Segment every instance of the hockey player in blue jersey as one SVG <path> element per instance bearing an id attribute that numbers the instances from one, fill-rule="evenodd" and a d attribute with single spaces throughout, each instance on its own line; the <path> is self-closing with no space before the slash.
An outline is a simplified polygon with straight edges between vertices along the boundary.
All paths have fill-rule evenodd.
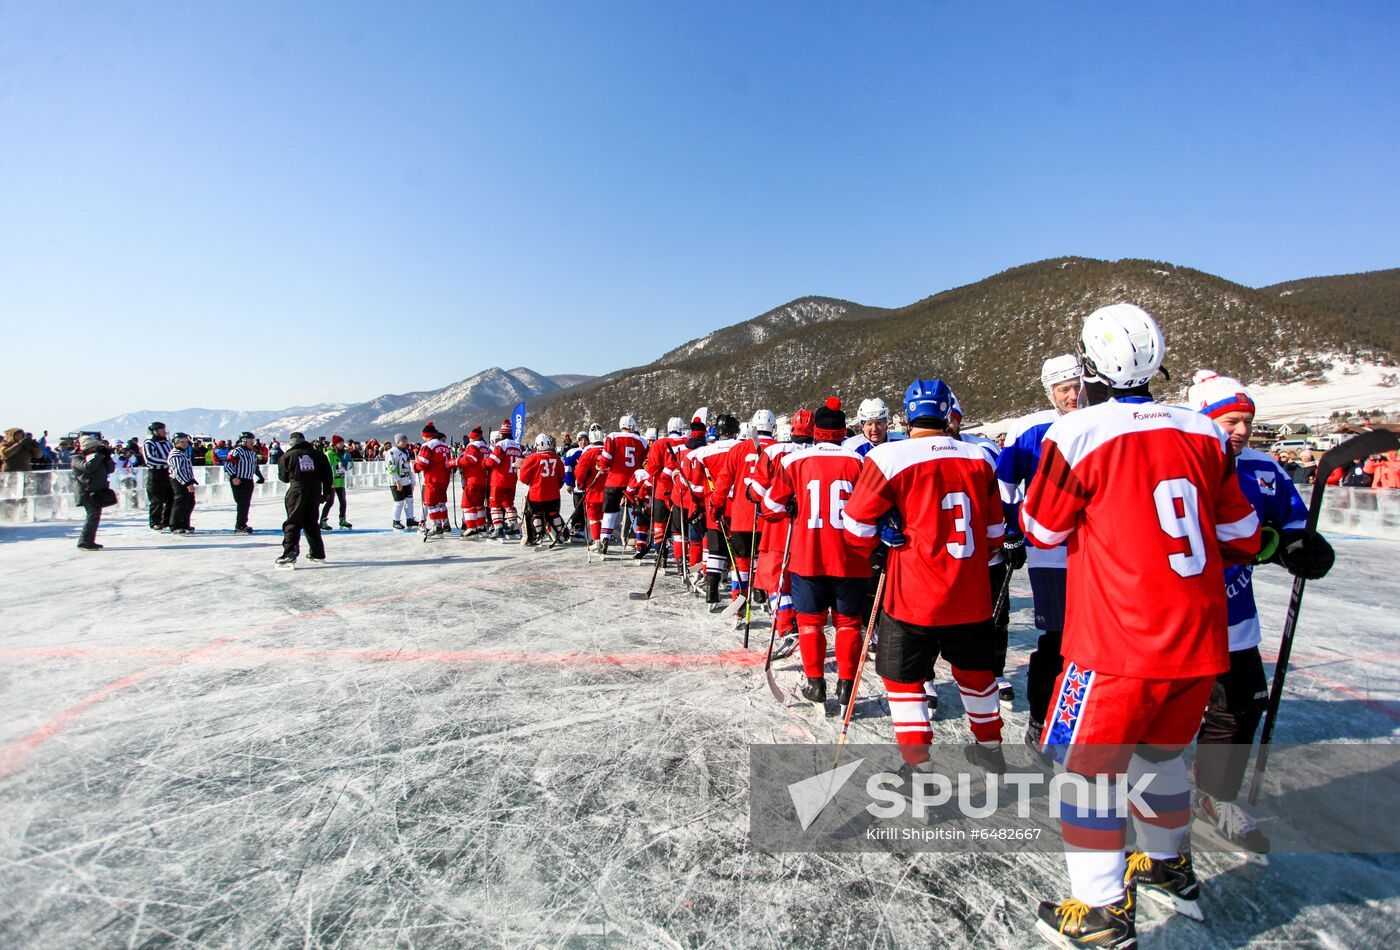
<path id="1" fill-rule="evenodd" d="M 1051 549 L 1028 547 L 1019 526 L 1019 508 L 1039 464 L 1042 440 L 1052 424 L 1061 416 L 1078 408 L 1081 370 L 1077 357 L 1063 354 L 1043 361 L 1041 380 L 1053 408 L 1032 413 L 1013 422 L 1006 433 L 1002 449 L 996 464 L 1002 499 L 1007 514 L 1008 532 L 1004 549 L 1011 569 L 1027 566 L 1033 594 L 1035 625 L 1041 631 L 1035 651 L 1030 656 L 1027 678 L 1028 725 L 1027 742 L 1038 749 L 1045 718 L 1063 662 L 1060 651 L 1066 604 L 1066 547 Z"/>
<path id="2" fill-rule="evenodd" d="M 903 433 L 893 433 L 889 431 L 890 415 L 888 406 L 884 400 L 877 397 L 862 400 L 856 417 L 861 431 L 843 440 L 842 448 L 852 451 L 863 457 L 874 447 L 885 442 L 906 439 L 907 435 Z"/>
<path id="3" fill-rule="evenodd" d="M 1237 802 L 1253 739 L 1268 701 L 1268 685 L 1259 651 L 1261 632 L 1252 589 L 1253 565 L 1229 567 L 1226 572 L 1230 670 L 1218 677 L 1199 733 L 1195 767 L 1197 788 L 1192 801 L 1193 815 L 1213 829 L 1214 836 L 1239 849 L 1257 863 L 1266 863 L 1269 840 Z M 1312 580 L 1326 575 L 1334 556 L 1329 543 L 1318 534 L 1304 534 L 1309 512 L 1292 481 L 1271 455 L 1248 447 L 1255 411 L 1254 403 L 1239 381 L 1202 369 L 1188 391 L 1187 405 L 1212 418 L 1227 433 L 1240 485 L 1263 526 L 1264 540 L 1257 563 L 1278 559 L 1293 575 Z"/>
<path id="4" fill-rule="evenodd" d="M 588 444 L 588 433 L 580 430 L 575 437 L 575 445 L 564 453 L 563 457 L 564 483 L 564 491 L 569 494 L 573 505 L 568 528 L 570 538 L 583 538 L 586 542 L 586 527 L 583 497 L 577 486 L 575 468 L 578 461 Z"/>

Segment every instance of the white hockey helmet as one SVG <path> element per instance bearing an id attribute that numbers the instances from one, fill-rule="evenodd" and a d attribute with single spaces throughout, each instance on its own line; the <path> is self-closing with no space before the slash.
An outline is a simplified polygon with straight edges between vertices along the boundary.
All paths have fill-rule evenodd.
<path id="1" fill-rule="evenodd" d="M 752 438 L 753 431 L 749 423 L 740 423 L 738 438 L 741 440 L 747 440 Z"/>
<path id="2" fill-rule="evenodd" d="M 771 410 L 765 409 L 760 409 L 754 413 L 750 424 L 752 430 L 761 433 L 771 434 L 775 431 L 776 423 L 776 419 L 774 414 Z"/>
<path id="3" fill-rule="evenodd" d="M 630 414 L 624 414 L 619 420 L 619 429 L 626 431 L 635 432 L 638 427 L 637 419 Z"/>
<path id="4" fill-rule="evenodd" d="M 656 427 L 649 427 L 644 432 L 643 436 L 648 442 L 656 440 L 658 437 L 658 433 Z"/>
<path id="5" fill-rule="evenodd" d="M 503 437 L 501 432 L 493 430 L 490 434 L 489 439 L 491 444 L 493 445 L 501 441 Z"/>
<path id="6" fill-rule="evenodd" d="M 1080 340 L 1080 352 L 1085 376 L 1096 378 L 1116 389 L 1130 389 L 1145 385 L 1160 368 L 1166 351 L 1164 338 L 1155 320 L 1144 309 L 1132 304 L 1120 303 L 1098 309 L 1086 318 Z"/>
<path id="7" fill-rule="evenodd" d="M 679 435 L 684 433 L 688 429 L 682 417 L 672 417 L 668 420 L 667 427 L 667 433 L 671 435 Z"/>
<path id="8" fill-rule="evenodd" d="M 785 415 L 776 417 L 774 432 L 775 437 L 778 441 L 785 442 L 790 442 L 792 437 L 792 431 L 790 417 Z"/>
<path id="9" fill-rule="evenodd" d="M 555 445 L 555 440 L 550 434 L 542 432 L 535 437 L 534 444 L 534 448 L 538 450 L 552 450 Z"/>
<path id="10" fill-rule="evenodd" d="M 599 424 L 595 423 L 590 425 L 588 432 L 588 438 L 590 443 L 595 444 L 602 444 L 606 438 L 602 428 Z"/>
<path id="11" fill-rule="evenodd" d="M 872 421 L 889 421 L 889 410 L 885 401 L 877 397 L 873 397 L 863 400 L 860 404 L 857 415 L 858 422 L 862 424 Z"/>
<path id="12" fill-rule="evenodd" d="M 1042 365 L 1041 381 L 1044 388 L 1048 391 L 1054 386 L 1060 383 L 1072 380 L 1077 380 L 1081 375 L 1081 366 L 1078 358 L 1071 354 L 1064 354 L 1046 359 Z"/>

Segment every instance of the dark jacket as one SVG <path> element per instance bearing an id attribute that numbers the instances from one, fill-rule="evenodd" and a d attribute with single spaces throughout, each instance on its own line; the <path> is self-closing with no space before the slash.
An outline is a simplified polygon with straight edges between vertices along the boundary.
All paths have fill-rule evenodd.
<path id="1" fill-rule="evenodd" d="M 75 457 L 72 471 L 78 485 L 79 503 L 86 504 L 97 494 L 109 488 L 109 476 L 115 468 L 111 450 L 107 448 L 101 448 L 84 457 Z"/>
<path id="2" fill-rule="evenodd" d="M 0 456 L 3 460 L 3 471 L 10 472 L 30 471 L 33 462 L 43 458 L 43 451 L 38 442 L 26 436 L 22 429 L 13 428 L 6 431 L 4 440 L 0 447 Z"/>
<path id="3" fill-rule="evenodd" d="M 278 461 L 279 479 L 305 491 L 313 492 L 316 497 L 324 499 L 332 494 L 334 477 L 331 466 L 325 455 L 305 440 L 293 445 Z"/>

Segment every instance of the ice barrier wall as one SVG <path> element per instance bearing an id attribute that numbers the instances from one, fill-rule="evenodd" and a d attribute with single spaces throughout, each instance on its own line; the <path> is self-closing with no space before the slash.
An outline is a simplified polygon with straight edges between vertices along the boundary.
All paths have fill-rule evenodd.
<path id="1" fill-rule="evenodd" d="M 24 523 L 83 518 L 70 470 L 21 473 L 0 473 L 0 523 Z M 1333 487 L 1327 490 L 1319 527 L 1325 533 L 1400 540 L 1400 490 L 1377 490 Z M 111 476 L 111 485 L 118 495 L 118 511 L 137 511 L 146 509 L 145 468 L 120 469 Z M 224 470 L 219 467 L 197 467 L 194 471 L 199 484 L 195 495 L 198 503 L 231 503 L 232 497 Z M 354 463 L 346 479 L 347 488 L 389 487 L 384 461 Z M 277 480 L 274 470 L 264 465 L 265 483 L 255 486 L 254 498 L 278 497 L 285 493 L 287 485 Z"/>
<path id="2" fill-rule="evenodd" d="M 0 523 L 24 523 L 83 518 L 85 510 L 78 504 L 76 486 L 71 470 L 0 473 Z M 139 511 L 147 508 L 145 481 L 148 468 L 119 469 L 110 476 L 110 484 L 119 499 L 115 511 Z M 220 467 L 196 467 L 193 472 L 198 483 L 195 495 L 197 504 L 231 503 L 233 499 L 226 472 Z M 346 488 L 387 487 L 390 480 L 383 461 L 353 463 L 346 477 Z M 288 485 L 279 481 L 274 467 L 262 465 L 265 482 L 254 486 L 254 498 L 278 497 L 285 494 Z"/>

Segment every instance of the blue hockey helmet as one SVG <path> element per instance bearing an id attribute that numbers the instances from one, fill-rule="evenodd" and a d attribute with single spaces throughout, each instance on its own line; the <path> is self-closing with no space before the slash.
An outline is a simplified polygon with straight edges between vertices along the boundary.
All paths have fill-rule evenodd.
<path id="1" fill-rule="evenodd" d="M 954 396 L 949 386 L 940 379 L 919 379 L 910 384 L 904 395 L 904 407 L 910 425 L 915 426 L 922 420 L 936 420 L 940 427 L 946 424 L 954 404 Z"/>

